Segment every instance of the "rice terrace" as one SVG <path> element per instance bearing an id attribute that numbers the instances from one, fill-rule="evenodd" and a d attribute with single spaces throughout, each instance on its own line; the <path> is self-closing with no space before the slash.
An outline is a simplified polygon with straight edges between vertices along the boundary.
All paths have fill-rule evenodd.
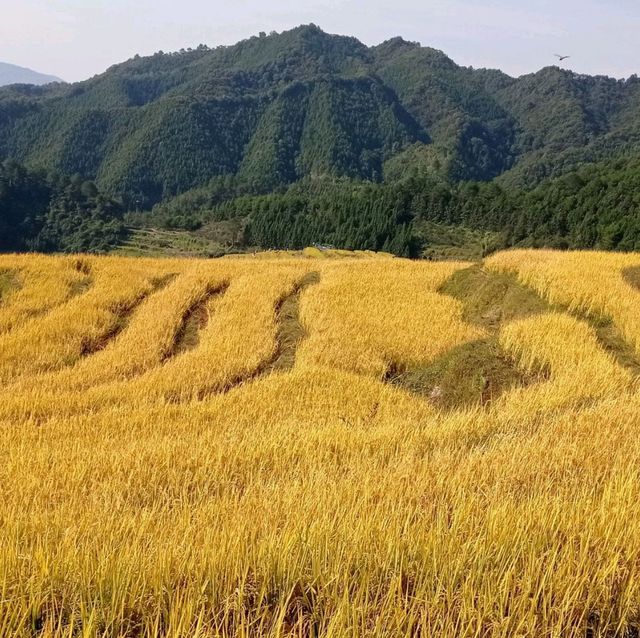
<path id="1" fill-rule="evenodd" d="M 640 254 L 519 250 L 496 253 L 480 263 L 412 261 L 369 253 L 329 252 L 329 259 L 314 249 L 298 253 L 273 253 L 209 260 L 128 258 L 113 256 L 0 255 L 0 636 L 452 636 L 637 636 L 640 629 L 640 439 L 638 432 L 640 353 Z"/>

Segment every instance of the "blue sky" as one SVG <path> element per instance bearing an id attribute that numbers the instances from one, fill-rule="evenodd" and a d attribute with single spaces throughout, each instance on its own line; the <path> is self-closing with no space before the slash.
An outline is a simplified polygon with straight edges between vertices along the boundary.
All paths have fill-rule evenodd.
<path id="1" fill-rule="evenodd" d="M 512 75 L 521 75 L 555 63 L 553 53 L 572 54 L 563 65 L 577 72 L 625 77 L 640 72 L 640 0 L 331 0 L 229 0 L 0 0 L 0 60 L 57 75 L 68 81 L 85 79 L 137 53 L 144 55 L 160 50 L 170 51 L 203 43 L 210 45 L 229 44 L 263 31 L 280 31 L 311 21 L 328 32 L 353 35 L 367 44 L 375 44 L 396 35 L 441 49 L 460 64 L 501 69 Z"/>

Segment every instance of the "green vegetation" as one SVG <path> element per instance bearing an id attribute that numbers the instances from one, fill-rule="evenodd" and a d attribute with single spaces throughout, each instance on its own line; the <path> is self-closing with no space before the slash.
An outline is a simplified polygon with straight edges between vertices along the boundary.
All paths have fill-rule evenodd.
<path id="1" fill-rule="evenodd" d="M 334 246 L 351 250 L 367 250 L 388 252 L 403 256 L 418 256 L 418 249 L 408 212 L 396 199 L 394 191 L 375 184 L 353 185 L 347 182 L 335 186 L 326 191 L 306 192 L 299 188 L 292 189 L 286 193 L 236 199 L 219 205 L 213 213 L 215 219 L 235 219 L 242 217 L 247 218 L 246 241 L 263 248 L 301 249 L 316 243 Z"/>
<path id="2" fill-rule="evenodd" d="M 121 242 L 113 252 L 123 256 L 133 256 L 156 257 L 162 256 L 173 257 L 195 257 L 202 258 L 219 257 L 229 252 L 227 246 L 218 240 L 209 238 L 205 233 L 185 231 L 166 230 L 151 228 L 143 228 L 141 229 L 129 229 L 125 239 Z"/>
<path id="3" fill-rule="evenodd" d="M 422 256 L 427 259 L 434 260 L 479 261 L 485 256 L 492 252 L 499 246 L 503 244 L 503 240 L 501 234 L 497 232 L 474 230 L 468 227 L 442 224 L 426 221 L 419 221 L 414 224 L 417 242 L 422 248 Z"/>
<path id="4" fill-rule="evenodd" d="M 544 371 L 537 375 L 523 372 L 517 365 L 501 348 L 498 341 L 498 329 L 505 323 L 549 310 L 549 305 L 532 290 L 519 283 L 514 275 L 497 273 L 485 270 L 479 265 L 456 272 L 441 288 L 440 292 L 450 295 L 463 304 L 463 316 L 466 321 L 484 328 L 488 334 L 486 338 L 461 345 L 451 350 L 427 365 L 406 367 L 402 369 L 393 368 L 387 372 L 387 381 L 415 393 L 427 396 L 433 404 L 445 409 L 455 409 L 493 402 L 504 392 L 513 387 L 521 387 L 539 380 Z"/>
<path id="5" fill-rule="evenodd" d="M 640 159 L 588 165 L 560 177 L 547 180 L 531 191 L 509 190 L 494 182 L 449 183 L 435 177 L 409 177 L 399 181 L 376 184 L 346 180 L 304 180 L 290 187 L 284 193 L 240 197 L 194 212 L 189 224 L 196 226 L 212 221 L 236 221 L 238 245 L 253 244 L 263 248 L 298 248 L 315 243 L 329 244 L 350 249 L 382 250 L 405 256 L 479 259 L 493 251 L 507 247 L 593 248 L 611 250 L 640 250 L 640 194 L 636 188 L 640 177 Z M 172 220 L 169 207 L 158 206 L 153 213 L 161 225 L 167 213 Z"/>
<path id="6" fill-rule="evenodd" d="M 277 308 L 277 333 L 276 337 L 277 351 L 272 361 L 263 372 L 287 371 L 293 369 L 299 344 L 308 335 L 299 317 L 300 296 L 303 290 L 312 285 L 316 284 L 321 280 L 318 272 L 312 272 L 307 275 L 298 283 L 293 292 L 280 301 Z"/>
<path id="7" fill-rule="evenodd" d="M 0 250 L 105 250 L 122 239 L 121 211 L 126 209 L 128 226 L 190 231 L 163 238 L 155 231 L 138 232 L 121 247 L 124 253 L 213 256 L 250 247 L 296 249 L 315 243 L 433 258 L 480 258 L 492 250 L 510 246 L 550 246 L 560 248 L 640 249 L 637 183 L 640 176 L 640 80 L 635 76 L 623 81 L 579 75 L 553 67 L 516 79 L 497 71 L 460 67 L 439 51 L 397 38 L 370 48 L 353 38 L 329 35 L 312 24 L 279 34 L 251 38 L 233 46 L 197 49 L 128 60 L 83 83 L 42 87 L 18 85 L 0 89 L 0 158 L 11 158 L 30 168 L 22 186 L 13 192 L 10 211 L 0 202 Z M 6 198 L 6 189 L 17 169 L 3 169 L 0 198 Z M 51 177 L 59 173 L 83 178 Z M 205 225 L 214 236 L 198 230 Z"/>
<path id="8" fill-rule="evenodd" d="M 39 171 L 31 171 L 11 160 L 0 164 L 0 251 L 22 251 L 26 250 L 80 252 L 97 252 L 106 250 L 123 236 L 124 228 L 121 221 L 122 211 L 118 204 L 99 193 L 94 184 L 77 177 L 71 178 Z"/>
<path id="9" fill-rule="evenodd" d="M 640 145 L 639 81 L 635 76 L 626 81 L 578 75 L 553 66 L 516 80 L 498 71 L 459 67 L 442 52 L 397 38 L 371 48 L 350 37 L 328 35 L 312 24 L 279 34 L 250 38 L 234 46 L 196 49 L 129 60 L 92 79 L 77 84 L 42 87 L 13 86 L 0 89 L 0 156 L 91 178 L 109 195 L 121 197 L 128 208 L 146 207 L 216 180 L 233 180 L 234 195 L 270 192 L 309 176 L 329 175 L 376 181 L 427 169 L 451 180 L 488 180 L 503 174 L 510 187 L 530 186 L 583 164 L 613 157 Z"/>
<path id="10" fill-rule="evenodd" d="M 210 288 L 199 300 L 191 306 L 183 316 L 181 325 L 175 336 L 173 347 L 166 357 L 167 360 L 172 357 L 196 348 L 200 342 L 200 333 L 208 324 L 217 298 L 225 293 L 228 286 Z"/>

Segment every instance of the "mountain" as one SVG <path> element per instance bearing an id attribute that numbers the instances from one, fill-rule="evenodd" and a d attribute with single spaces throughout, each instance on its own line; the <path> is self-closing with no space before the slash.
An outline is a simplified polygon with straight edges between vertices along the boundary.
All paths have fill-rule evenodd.
<path id="1" fill-rule="evenodd" d="M 46 85 L 50 83 L 59 82 L 63 81 L 54 76 L 42 74 L 27 68 L 22 67 L 6 63 L 0 62 L 0 86 L 19 84 Z"/>
<path id="2" fill-rule="evenodd" d="M 327 34 L 313 24 L 277 34 L 255 36 L 232 46 L 191 49 L 130 59 L 85 82 L 42 86 L 14 85 L 0 89 L 0 158 L 18 162 L 28 169 L 76 176 L 75 185 L 91 179 L 104 201 L 120 201 L 126 210 L 154 210 L 147 222 L 188 229 L 212 222 L 241 221 L 255 246 L 296 247 L 315 242 L 419 255 L 436 224 L 489 233 L 491 246 L 525 245 L 640 250 L 640 220 L 635 194 L 640 188 L 640 82 L 636 75 L 626 80 L 580 75 L 552 66 L 516 79 L 496 70 L 460 67 L 443 52 L 398 37 L 369 48 L 354 38 Z M 100 204 L 99 226 L 110 223 Z M 74 237 L 69 243 L 59 239 L 56 245 L 79 245 Z"/>
<path id="3" fill-rule="evenodd" d="M 516 79 L 498 71 L 460 67 L 439 51 L 397 38 L 369 48 L 354 38 L 327 34 L 312 24 L 279 34 L 251 38 L 233 46 L 197 49 L 130 59 L 85 82 L 39 88 L 16 86 L 0 89 L 0 156 L 91 178 L 109 194 L 147 206 L 209 183 L 213 177 L 233 176 L 242 192 L 265 193 L 307 177 L 332 176 L 376 181 L 411 170 L 435 170 L 452 180 L 490 180 L 498 176 L 509 185 L 532 187 L 544 179 L 589 161 L 601 160 L 640 145 L 640 81 L 635 76 L 626 81 L 584 76 L 553 67 Z"/>

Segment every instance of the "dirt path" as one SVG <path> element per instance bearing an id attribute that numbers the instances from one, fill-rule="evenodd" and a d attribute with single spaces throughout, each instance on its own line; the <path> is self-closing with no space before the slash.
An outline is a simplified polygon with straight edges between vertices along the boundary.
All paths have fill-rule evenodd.
<path id="1" fill-rule="evenodd" d="M 200 335 L 209 323 L 212 311 L 213 304 L 228 290 L 229 283 L 223 285 L 214 287 L 206 291 L 205 295 L 190 307 L 184 315 L 179 329 L 176 334 L 173 347 L 164 359 L 166 360 L 197 347 L 200 341 Z"/>

